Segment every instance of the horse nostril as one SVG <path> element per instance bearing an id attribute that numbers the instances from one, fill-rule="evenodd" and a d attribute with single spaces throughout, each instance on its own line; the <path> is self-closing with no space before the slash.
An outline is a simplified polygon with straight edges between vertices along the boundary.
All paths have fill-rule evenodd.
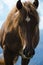
<path id="1" fill-rule="evenodd" d="M 26 48 L 23 52 L 24 55 L 28 58 L 32 58 L 35 53 L 34 49 L 32 49 L 30 50 Z"/>
<path id="2" fill-rule="evenodd" d="M 28 57 L 32 58 L 35 53 L 34 49 L 32 50 L 28 53 Z"/>

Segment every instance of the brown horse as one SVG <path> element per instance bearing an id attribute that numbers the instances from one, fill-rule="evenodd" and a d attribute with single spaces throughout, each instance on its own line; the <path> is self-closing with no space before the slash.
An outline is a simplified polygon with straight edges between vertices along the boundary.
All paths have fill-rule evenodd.
<path id="1" fill-rule="evenodd" d="M 11 12 L 8 16 L 7 19 L 2 26 L 1 30 L 0 31 L 0 44 L 3 49 L 4 59 L 5 65 L 13 65 L 13 62 L 14 64 L 17 60 L 20 54 L 22 58 L 22 60 L 21 64 L 24 65 L 28 65 L 29 62 L 31 57 L 34 55 L 34 50 L 36 47 L 39 41 L 39 17 L 36 9 L 38 8 L 38 3 L 39 5 L 38 0 L 36 0 L 32 3 L 29 2 L 21 3 L 21 1 L 19 0 L 16 5 L 17 6 L 13 8 Z"/>

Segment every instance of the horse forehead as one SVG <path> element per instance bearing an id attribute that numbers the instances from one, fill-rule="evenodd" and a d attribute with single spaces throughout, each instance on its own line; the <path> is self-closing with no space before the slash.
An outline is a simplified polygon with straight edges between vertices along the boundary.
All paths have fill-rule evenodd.
<path id="1" fill-rule="evenodd" d="M 30 22 L 30 17 L 28 16 L 27 15 L 25 20 L 28 22 Z"/>

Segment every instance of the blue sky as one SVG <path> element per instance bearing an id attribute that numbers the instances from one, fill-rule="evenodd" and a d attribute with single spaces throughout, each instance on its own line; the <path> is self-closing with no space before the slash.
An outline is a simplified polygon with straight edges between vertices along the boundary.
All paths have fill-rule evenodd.
<path id="1" fill-rule="evenodd" d="M 11 10 L 14 6 L 16 4 L 17 0 L 0 0 L 0 29 L 4 21 L 6 20 L 7 16 Z M 39 0 L 39 8 L 38 7 L 39 17 L 40 17 L 40 24 L 39 24 L 39 27 L 40 29 L 43 29 L 43 0 Z M 29 1 L 34 1 L 34 0 L 29 0 Z M 22 0 L 22 1 L 26 1 L 26 0 Z M 28 0 L 27 0 L 28 1 Z"/>

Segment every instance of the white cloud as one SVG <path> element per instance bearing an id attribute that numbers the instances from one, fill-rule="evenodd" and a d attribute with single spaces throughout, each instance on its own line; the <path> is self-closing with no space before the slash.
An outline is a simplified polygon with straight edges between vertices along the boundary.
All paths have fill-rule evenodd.
<path id="1" fill-rule="evenodd" d="M 3 6 L 1 2 L 0 3 L 0 10 L 3 9 Z"/>
<path id="2" fill-rule="evenodd" d="M 3 2 L 7 5 L 9 5 L 7 6 L 11 9 L 15 4 L 17 0 L 3 0 Z"/>
<path id="3" fill-rule="evenodd" d="M 0 16 L 2 14 L 4 9 L 3 10 L 3 5 L 0 1 Z"/>
<path id="4" fill-rule="evenodd" d="M 39 28 L 42 29 L 43 29 L 43 16 L 40 17 L 40 21 Z"/>
<path id="5" fill-rule="evenodd" d="M 43 7 L 42 9 L 43 5 L 43 2 L 39 1 L 39 6 L 38 10 L 40 19 L 39 22 L 40 20 L 39 24 L 39 28 L 42 29 L 43 29 Z"/>
<path id="6" fill-rule="evenodd" d="M 18 0 L 3 0 L 5 4 L 6 3 L 9 7 L 10 9 L 15 5 Z M 32 2 L 34 0 L 20 0 L 24 2 L 24 1 L 28 1 Z"/>
<path id="7" fill-rule="evenodd" d="M 39 6 L 38 11 L 39 11 L 39 15 L 43 15 L 43 7 L 42 9 L 43 5 L 43 2 L 39 2 Z"/>

